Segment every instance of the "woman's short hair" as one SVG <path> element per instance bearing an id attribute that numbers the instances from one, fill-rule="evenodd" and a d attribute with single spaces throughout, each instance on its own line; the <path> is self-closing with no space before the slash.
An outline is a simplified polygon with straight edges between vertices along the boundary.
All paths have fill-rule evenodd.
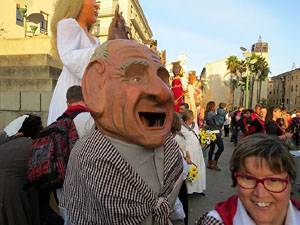
<path id="1" fill-rule="evenodd" d="M 178 113 L 176 112 L 174 112 L 174 115 L 171 128 L 171 131 L 180 131 L 181 129 L 181 119 Z"/>
<path id="2" fill-rule="evenodd" d="M 270 170 L 276 173 L 287 172 L 289 175 L 292 182 L 296 179 L 296 173 L 295 162 L 291 155 L 286 147 L 278 137 L 269 135 L 261 134 L 255 134 L 247 137 L 241 140 L 238 144 L 232 155 L 230 163 L 231 176 L 232 180 L 232 186 L 234 187 L 238 184 L 234 176 L 235 172 L 246 173 L 247 169 L 245 166 L 245 159 L 248 157 L 255 157 L 259 158 L 258 163 L 262 164 L 262 160 L 265 159 L 268 164 Z"/>
<path id="3" fill-rule="evenodd" d="M 204 111 L 208 112 L 211 111 L 215 111 L 216 107 L 216 103 L 213 101 L 211 101 L 207 103 L 206 110 Z"/>
<path id="4" fill-rule="evenodd" d="M 193 111 L 188 109 L 187 109 L 183 111 L 182 114 L 182 119 L 184 122 L 188 120 L 193 114 Z"/>

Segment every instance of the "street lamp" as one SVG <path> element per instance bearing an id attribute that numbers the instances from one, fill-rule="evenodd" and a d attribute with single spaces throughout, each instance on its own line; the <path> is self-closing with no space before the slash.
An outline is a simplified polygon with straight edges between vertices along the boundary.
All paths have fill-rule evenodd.
<path id="1" fill-rule="evenodd" d="M 254 59 L 250 60 L 250 59 L 252 55 L 252 53 L 245 48 L 244 47 L 240 47 L 240 49 L 244 52 L 243 55 L 246 59 L 247 70 L 246 73 L 246 102 L 245 106 L 247 110 L 248 108 L 248 101 L 249 95 L 248 91 L 249 92 L 248 88 L 249 84 L 249 76 L 251 71 L 250 70 L 250 65 L 252 65 L 256 63 L 257 61 L 257 59 Z M 249 74 L 248 72 L 249 69 Z"/>

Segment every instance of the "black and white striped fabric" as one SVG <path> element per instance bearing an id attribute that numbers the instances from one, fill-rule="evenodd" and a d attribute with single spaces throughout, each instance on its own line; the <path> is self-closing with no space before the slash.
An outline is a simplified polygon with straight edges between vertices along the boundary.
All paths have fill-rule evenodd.
<path id="1" fill-rule="evenodd" d="M 106 224 L 140 224 L 152 212 L 154 220 L 161 225 L 172 224 L 169 218 L 170 214 L 170 206 L 168 201 L 168 197 L 172 192 L 174 185 L 181 181 L 181 176 L 183 168 L 182 163 L 182 158 L 180 154 L 178 144 L 170 135 L 167 139 L 164 147 L 165 151 L 164 168 L 164 183 L 160 194 L 157 196 L 130 165 L 126 162 L 108 140 L 104 137 L 102 133 L 96 130 L 78 142 L 73 149 L 69 160 L 67 173 L 63 189 L 62 198 L 60 206 L 67 209 L 69 218 L 75 225 Z"/>

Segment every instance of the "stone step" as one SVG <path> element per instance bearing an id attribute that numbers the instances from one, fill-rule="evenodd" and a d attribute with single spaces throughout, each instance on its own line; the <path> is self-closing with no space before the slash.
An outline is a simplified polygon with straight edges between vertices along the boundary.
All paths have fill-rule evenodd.
<path id="1" fill-rule="evenodd" d="M 45 78 L 58 79 L 59 76 L 61 72 L 60 68 L 45 65 L 29 66 L 19 65 L 17 66 L 0 66 L 0 79 L 7 78 L 15 79 L 16 78 Z"/>
<path id="2" fill-rule="evenodd" d="M 57 79 L 47 78 L 2 78 L 0 80 L 0 90 L 3 91 L 42 91 L 40 90 L 52 92 L 57 82 Z"/>
<path id="3" fill-rule="evenodd" d="M 31 66 L 46 65 L 58 68 L 62 68 L 62 63 L 58 60 L 48 54 L 26 54 L 22 55 L 0 55 L 0 66 Z"/>

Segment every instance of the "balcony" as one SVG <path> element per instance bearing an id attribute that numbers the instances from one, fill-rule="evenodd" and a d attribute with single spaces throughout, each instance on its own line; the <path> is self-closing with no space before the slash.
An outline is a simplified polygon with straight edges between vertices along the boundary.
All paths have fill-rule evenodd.
<path id="1" fill-rule="evenodd" d="M 98 16 L 99 18 L 104 17 L 113 17 L 115 12 L 115 8 L 111 7 L 107 8 L 102 8 L 97 12 L 99 13 Z"/>

